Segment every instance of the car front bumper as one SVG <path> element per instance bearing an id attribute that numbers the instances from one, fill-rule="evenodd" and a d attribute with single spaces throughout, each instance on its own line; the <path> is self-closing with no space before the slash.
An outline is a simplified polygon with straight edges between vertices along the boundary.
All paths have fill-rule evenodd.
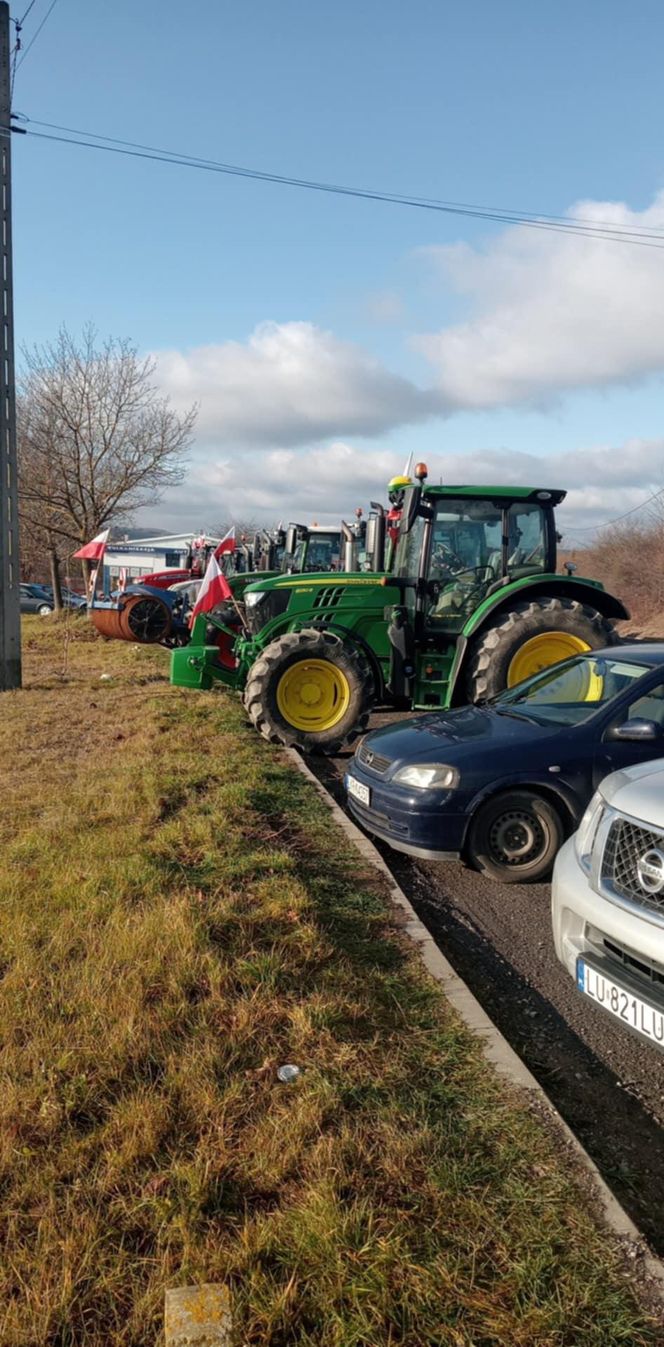
<path id="1" fill-rule="evenodd" d="M 636 996 L 653 1008 L 657 1016 L 664 1016 L 664 926 L 648 919 L 647 913 L 621 906 L 594 890 L 587 874 L 578 861 L 574 847 L 574 838 L 569 838 L 556 858 L 552 886 L 552 920 L 554 944 L 558 958 L 579 986 L 579 961 L 585 963 L 625 991 L 629 997 Z M 664 1051 L 664 1033 L 660 1040 L 659 1020 L 655 1033 L 626 1024 L 627 1029 Z"/>
<path id="2" fill-rule="evenodd" d="M 395 849 L 410 855 L 425 859 L 456 859 L 462 851 L 468 816 L 455 810 L 455 791 L 415 791 L 395 786 L 363 771 L 354 762 L 344 778 L 348 806 L 354 818 L 369 832 Z M 360 801 L 350 793 L 348 783 L 351 776 L 370 791 L 369 805 Z"/>

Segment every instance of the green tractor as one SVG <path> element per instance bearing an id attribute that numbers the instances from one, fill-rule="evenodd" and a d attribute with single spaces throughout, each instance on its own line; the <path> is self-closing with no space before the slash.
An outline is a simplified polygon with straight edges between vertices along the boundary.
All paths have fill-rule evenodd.
<path id="1" fill-rule="evenodd" d="M 234 644 L 235 669 L 220 669 L 211 636 L 232 614 L 223 610 L 196 618 L 189 647 L 172 652 L 171 680 L 178 685 L 206 689 L 216 680 L 242 691 L 251 721 L 265 737 L 311 752 L 334 753 L 364 731 L 372 708 L 379 704 L 426 710 L 487 699 L 545 667 L 583 651 L 618 643 L 612 622 L 630 616 L 622 603 L 595 581 L 557 573 L 555 507 L 564 499 L 565 491 L 505 486 L 426 486 L 426 467 L 418 465 L 419 482 L 405 487 L 390 571 L 281 575 L 248 585 L 240 609 L 244 630 Z M 365 552 L 378 557 L 385 553 L 386 516 L 377 510 L 366 524 Z"/>

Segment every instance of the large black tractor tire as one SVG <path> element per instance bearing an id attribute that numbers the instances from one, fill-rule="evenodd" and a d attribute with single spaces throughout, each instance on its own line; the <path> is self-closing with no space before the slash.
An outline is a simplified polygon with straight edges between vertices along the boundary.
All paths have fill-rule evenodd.
<path id="1" fill-rule="evenodd" d="M 527 788 L 514 788 L 490 799 L 481 806 L 473 819 L 466 848 L 466 859 L 477 869 L 488 877 L 503 883 L 530 883 L 544 880 L 549 876 L 557 853 L 565 838 L 565 827 L 560 813 L 553 803 Z"/>
<path id="2" fill-rule="evenodd" d="M 572 656 L 584 649 L 598 649 L 620 643 L 620 638 L 611 624 L 595 609 L 568 598 L 542 596 L 500 614 L 493 624 L 483 630 L 477 637 L 468 662 L 465 691 L 472 702 L 483 701 L 550 665 Z M 544 641 L 536 641 L 542 637 L 549 637 Z"/>
<path id="3" fill-rule="evenodd" d="M 329 632 L 307 629 L 298 632 L 286 633 L 267 646 L 250 670 L 244 694 L 244 703 L 253 724 L 266 739 L 300 748 L 303 752 L 331 754 L 353 741 L 365 730 L 375 698 L 375 683 L 370 665 L 362 650 Z"/>

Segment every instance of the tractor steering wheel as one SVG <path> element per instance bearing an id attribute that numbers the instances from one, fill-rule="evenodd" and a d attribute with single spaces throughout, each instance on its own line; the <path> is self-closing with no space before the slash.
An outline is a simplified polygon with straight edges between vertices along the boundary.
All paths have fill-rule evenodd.
<path id="1" fill-rule="evenodd" d="M 439 542 L 433 547 L 431 561 L 436 564 L 443 566 L 454 573 L 468 569 L 472 569 L 466 566 L 462 558 L 443 542 Z"/>

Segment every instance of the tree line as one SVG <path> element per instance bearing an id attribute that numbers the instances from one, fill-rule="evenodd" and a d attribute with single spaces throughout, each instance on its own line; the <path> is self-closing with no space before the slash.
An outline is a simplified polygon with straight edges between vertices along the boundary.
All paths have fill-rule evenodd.
<path id="1" fill-rule="evenodd" d="M 183 481 L 186 454 L 192 440 L 197 408 L 178 414 L 156 386 L 154 360 L 139 355 L 136 347 L 127 339 L 110 338 L 100 343 L 94 328 L 88 326 L 78 340 L 63 327 L 55 341 L 24 351 L 17 389 L 17 435 L 22 578 L 29 579 L 48 568 L 56 607 L 60 607 L 63 565 L 73 552 L 107 526 L 123 524 L 140 507 L 157 503 L 166 489 Z"/>

